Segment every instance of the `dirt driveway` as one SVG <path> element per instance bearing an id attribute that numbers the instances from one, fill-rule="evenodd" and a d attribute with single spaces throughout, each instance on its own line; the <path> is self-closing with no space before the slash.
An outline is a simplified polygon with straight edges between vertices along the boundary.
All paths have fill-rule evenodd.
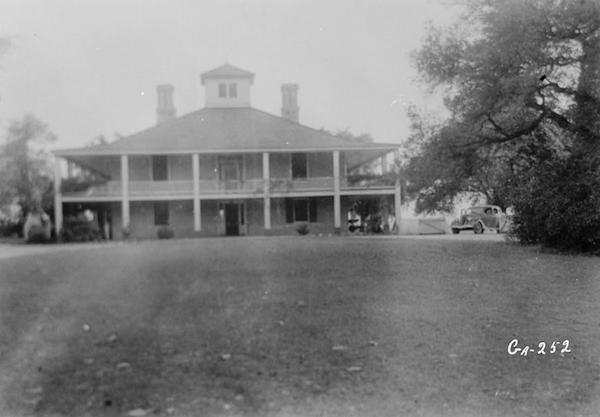
<path id="1" fill-rule="evenodd" d="M 91 246 L 85 249 L 67 247 L 0 260 L 0 416 L 122 416 L 130 415 L 219 416 L 596 416 L 600 406 L 600 259 L 542 254 L 536 250 L 462 235 L 449 237 L 379 238 L 327 238 L 309 237 L 182 240 Z"/>

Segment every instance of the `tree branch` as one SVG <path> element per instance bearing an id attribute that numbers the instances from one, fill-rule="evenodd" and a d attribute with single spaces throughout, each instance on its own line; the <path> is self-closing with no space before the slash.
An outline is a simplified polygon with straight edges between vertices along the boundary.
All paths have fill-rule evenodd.
<path id="1" fill-rule="evenodd" d="M 539 116 L 528 124 L 527 126 L 513 132 L 507 133 L 493 120 L 489 114 L 486 116 L 496 131 L 502 136 L 498 138 L 493 138 L 487 137 L 480 140 L 470 142 L 458 145 L 455 146 L 458 148 L 463 148 L 475 145 L 488 144 L 492 143 L 497 144 L 508 142 L 518 138 L 532 133 L 548 115 L 549 109 L 544 109 Z"/>

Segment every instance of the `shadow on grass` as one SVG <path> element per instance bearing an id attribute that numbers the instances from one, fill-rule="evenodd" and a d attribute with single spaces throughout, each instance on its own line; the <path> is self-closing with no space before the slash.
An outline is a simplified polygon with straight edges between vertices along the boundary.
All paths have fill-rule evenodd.
<path id="1" fill-rule="evenodd" d="M 550 409 L 557 415 L 583 413 L 597 397 L 599 348 L 596 264 L 589 258 L 571 259 L 518 250 L 495 242 L 377 241 L 299 239 L 241 239 L 135 244 L 78 253 L 76 258 L 56 254 L 51 272 L 65 275 L 52 284 L 62 290 L 53 292 L 52 321 L 65 324 L 62 332 L 39 342 L 58 347 L 59 355 L 29 365 L 29 376 L 43 388 L 32 412 L 39 415 L 122 415 L 138 407 L 160 415 L 172 408 L 176 415 L 363 415 L 542 415 Z M 506 345 L 514 336 L 527 343 L 566 337 L 572 339 L 576 355 L 563 357 L 513 357 L 506 354 Z M 43 374 L 32 376 L 36 367 L 43 367 Z"/>
<path id="2" fill-rule="evenodd" d="M 207 242 L 195 242 L 202 252 L 181 245 L 155 244 L 112 249 L 108 265 L 91 253 L 81 253 L 79 262 L 70 266 L 71 299 L 68 310 L 54 319 L 60 321 L 70 315 L 77 324 L 60 343 L 64 346 L 63 354 L 43 364 L 45 370 L 39 382 L 44 392 L 35 408 L 36 415 L 120 415 L 138 407 L 160 413 L 172 407 L 180 412 L 198 415 L 217 415 L 234 409 L 249 416 L 277 413 L 286 407 L 304 407 L 320 396 L 333 396 L 343 403 L 355 401 L 350 394 L 354 387 L 372 383 L 385 371 L 385 365 L 373 357 L 374 345 L 370 343 L 370 320 L 368 315 L 378 275 L 385 276 L 389 268 L 383 257 L 374 265 L 343 254 L 344 247 L 318 257 L 308 241 L 303 247 L 269 244 L 274 253 L 265 256 L 260 247 L 253 248 L 243 241 L 229 240 L 220 248 Z M 330 259 L 345 256 L 345 270 Z M 81 269 L 89 270 L 91 265 L 92 276 L 81 277 Z M 90 331 L 81 330 L 82 323 L 89 324 Z"/>

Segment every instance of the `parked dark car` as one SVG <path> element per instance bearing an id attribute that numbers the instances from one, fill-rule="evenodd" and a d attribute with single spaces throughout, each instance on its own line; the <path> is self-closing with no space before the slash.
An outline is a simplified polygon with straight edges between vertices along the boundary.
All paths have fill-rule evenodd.
<path id="1" fill-rule="evenodd" d="M 463 230 L 472 230 L 476 234 L 481 234 L 486 230 L 495 231 L 498 233 L 506 232 L 508 230 L 510 222 L 508 217 L 499 206 L 489 205 L 473 207 L 471 207 L 465 210 L 461 210 L 461 214 L 460 218 L 454 220 L 451 225 L 452 231 L 454 234 L 458 234 Z"/>

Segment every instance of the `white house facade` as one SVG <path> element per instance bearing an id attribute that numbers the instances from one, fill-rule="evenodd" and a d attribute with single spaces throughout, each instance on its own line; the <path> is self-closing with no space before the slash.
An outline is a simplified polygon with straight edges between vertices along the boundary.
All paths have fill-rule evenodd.
<path id="1" fill-rule="evenodd" d="M 157 125 L 112 143 L 89 147 L 54 151 L 56 156 L 91 173 L 101 180 L 82 189 L 65 189 L 58 167 L 55 184 L 55 223 L 58 232 L 62 227 L 63 217 L 87 209 L 95 212 L 98 224 L 107 239 L 119 239 L 129 236 L 140 238 L 155 238 L 160 228 L 169 227 L 178 237 L 236 235 L 295 234 L 298 225 L 305 224 L 312 233 L 340 233 L 347 229 L 347 213 L 354 199 L 363 196 L 388 196 L 399 220 L 400 198 L 399 185 L 379 185 L 353 181 L 351 174 L 363 165 L 396 151 L 399 145 L 348 141 L 298 123 L 297 85 L 288 83 L 282 86 L 282 118 L 251 107 L 251 88 L 255 75 L 227 64 L 201 75 L 201 82 L 206 92 L 205 108 L 177 118 L 173 102 L 173 86 L 158 85 Z"/>

